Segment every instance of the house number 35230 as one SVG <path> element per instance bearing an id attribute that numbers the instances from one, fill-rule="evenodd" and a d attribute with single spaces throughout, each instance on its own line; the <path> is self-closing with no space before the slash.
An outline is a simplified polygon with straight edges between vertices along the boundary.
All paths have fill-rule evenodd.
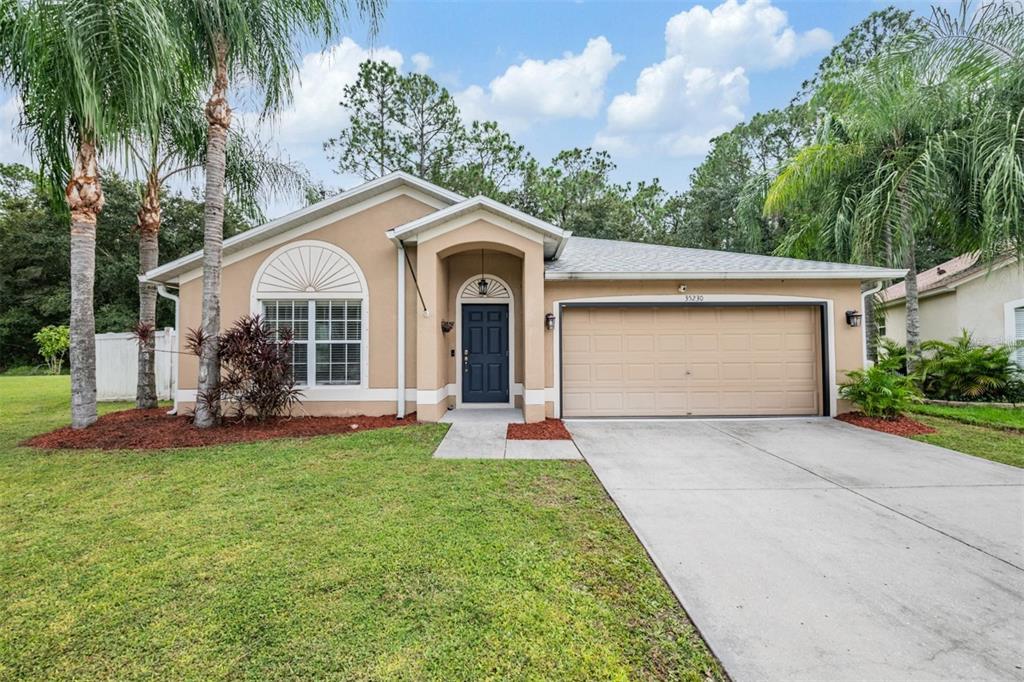
<path id="1" fill-rule="evenodd" d="M 695 302 L 699 303 L 704 301 L 704 295 L 692 294 L 688 294 L 684 296 L 684 302 Z"/>

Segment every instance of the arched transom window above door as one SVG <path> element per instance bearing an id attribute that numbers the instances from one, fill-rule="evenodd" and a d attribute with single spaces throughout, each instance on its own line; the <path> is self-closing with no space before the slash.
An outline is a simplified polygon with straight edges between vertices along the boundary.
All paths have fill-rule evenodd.
<path id="1" fill-rule="evenodd" d="M 465 300 L 472 299 L 489 299 L 506 300 L 510 298 L 510 292 L 507 286 L 500 280 L 485 275 L 471 280 L 466 284 L 460 293 L 460 297 Z M 481 278 L 484 284 L 481 287 Z"/>

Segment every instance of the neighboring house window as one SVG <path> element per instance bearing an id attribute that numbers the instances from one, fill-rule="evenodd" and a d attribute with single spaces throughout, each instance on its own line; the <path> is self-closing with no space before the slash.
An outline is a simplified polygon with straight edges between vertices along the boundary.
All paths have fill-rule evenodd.
<path id="1" fill-rule="evenodd" d="M 354 259 L 340 247 L 326 242 L 309 240 L 290 243 L 269 255 L 254 276 L 252 292 L 252 311 L 262 313 L 267 324 L 277 329 L 291 328 L 293 336 L 291 363 L 296 384 L 303 386 L 365 386 L 368 362 L 366 340 L 368 325 L 368 293 L 365 279 Z"/>
<path id="2" fill-rule="evenodd" d="M 1018 343 L 1024 344 L 1024 307 L 1019 307 L 1014 310 L 1015 315 L 1014 317 L 1016 337 Z M 1020 347 L 1016 353 L 1016 358 L 1017 364 L 1024 369 L 1024 347 Z"/>
<path id="3" fill-rule="evenodd" d="M 876 319 L 877 336 L 881 337 L 886 337 L 886 315 L 885 311 L 880 309 Z"/>
<path id="4" fill-rule="evenodd" d="M 275 329 L 291 328 L 293 336 L 291 364 L 296 384 L 309 386 L 310 358 L 314 358 L 314 385 L 359 385 L 361 380 L 362 338 L 362 302 L 358 300 L 273 300 L 261 302 L 265 321 Z M 314 331 L 312 338 L 309 332 L 311 327 Z"/>

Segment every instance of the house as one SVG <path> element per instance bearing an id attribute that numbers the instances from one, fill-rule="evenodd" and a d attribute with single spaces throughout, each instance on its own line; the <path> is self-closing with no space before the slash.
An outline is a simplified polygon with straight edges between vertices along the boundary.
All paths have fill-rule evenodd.
<path id="1" fill-rule="evenodd" d="M 467 198 L 406 174 L 395 172 L 226 240 L 222 276 L 222 325 L 252 312 L 295 331 L 294 372 L 305 393 L 301 409 L 309 415 L 416 413 L 422 421 L 438 420 L 447 410 L 517 405 L 528 422 L 550 417 L 704 415 L 836 415 L 836 383 L 864 362 L 861 283 L 902 277 L 899 270 L 574 237 L 555 226 L 484 197 Z M 169 297 L 168 287 L 177 288 L 179 330 L 200 327 L 203 254 L 197 252 L 145 273 Z M 181 354 L 176 404 L 186 410 L 196 399 L 197 358 Z"/>
<path id="2" fill-rule="evenodd" d="M 962 255 L 918 274 L 920 321 L 920 338 L 946 340 L 959 335 L 964 328 L 979 342 L 995 344 L 1024 341 L 1024 269 L 1017 256 L 1009 255 L 989 263 L 981 261 L 977 253 Z M 882 291 L 883 315 L 879 316 L 879 334 L 902 343 L 906 341 L 905 283 L 900 282 Z M 1024 351 L 1018 354 L 1020 364 L 1024 365 Z"/>

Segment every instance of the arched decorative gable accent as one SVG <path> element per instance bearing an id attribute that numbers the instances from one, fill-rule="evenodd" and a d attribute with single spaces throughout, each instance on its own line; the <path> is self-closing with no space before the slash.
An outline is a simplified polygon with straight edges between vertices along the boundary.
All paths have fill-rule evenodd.
<path id="1" fill-rule="evenodd" d="M 483 278 L 486 283 L 485 293 L 481 293 L 479 283 L 481 277 L 476 277 L 469 280 L 464 286 L 460 294 L 460 298 L 464 300 L 481 299 L 491 299 L 506 300 L 511 298 L 511 293 L 507 285 L 501 280 L 495 277 L 486 274 Z"/>
<path id="2" fill-rule="evenodd" d="M 270 255 L 261 266 L 254 279 L 253 299 L 286 297 L 319 298 L 362 298 L 366 293 L 365 278 L 353 258 L 341 248 L 326 242 L 307 240 L 287 244 Z"/>

